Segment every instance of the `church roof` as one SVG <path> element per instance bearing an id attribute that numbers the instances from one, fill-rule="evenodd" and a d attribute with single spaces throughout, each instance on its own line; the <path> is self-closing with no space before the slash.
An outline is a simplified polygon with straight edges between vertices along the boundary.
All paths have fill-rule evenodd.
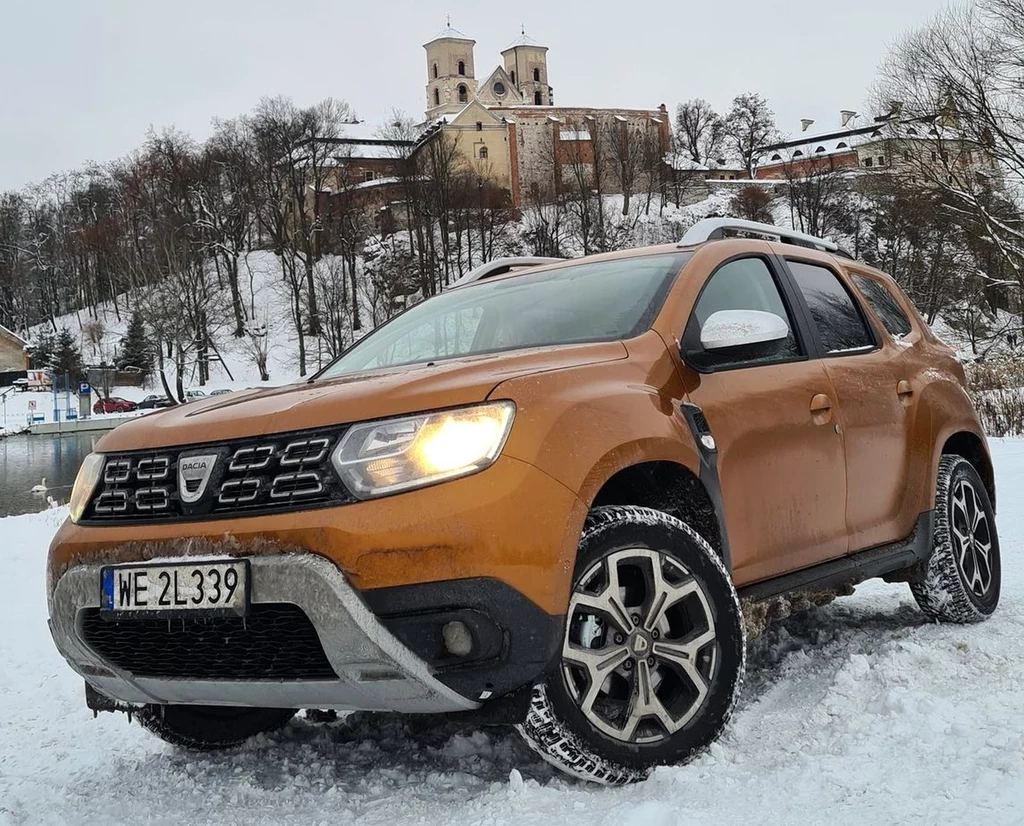
<path id="1" fill-rule="evenodd" d="M 444 39 L 463 40 L 461 41 L 475 42 L 472 38 L 451 26 L 450 21 L 444 29 L 443 29 L 433 38 L 428 42 Z"/>
<path id="2" fill-rule="evenodd" d="M 527 35 L 526 36 L 525 31 L 509 45 L 506 50 L 524 46 L 540 47 L 541 45 L 539 42 Z"/>

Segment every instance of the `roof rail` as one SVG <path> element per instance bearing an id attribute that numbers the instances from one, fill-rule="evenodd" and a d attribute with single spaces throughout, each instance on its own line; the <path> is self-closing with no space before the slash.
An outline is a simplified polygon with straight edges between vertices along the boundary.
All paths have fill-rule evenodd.
<path id="1" fill-rule="evenodd" d="M 533 257 L 510 257 L 494 259 L 476 268 L 453 283 L 452 287 L 462 286 L 516 270 L 536 266 L 561 262 L 566 259 L 561 258 L 532 256 Z"/>
<path id="2" fill-rule="evenodd" d="M 854 256 L 832 241 L 776 226 L 739 219 L 725 218 L 708 218 L 700 221 L 690 228 L 681 240 L 678 246 L 691 246 L 711 240 L 717 240 L 728 237 L 730 233 L 741 233 L 747 235 L 756 235 L 798 246 L 826 251 L 852 260 Z"/>

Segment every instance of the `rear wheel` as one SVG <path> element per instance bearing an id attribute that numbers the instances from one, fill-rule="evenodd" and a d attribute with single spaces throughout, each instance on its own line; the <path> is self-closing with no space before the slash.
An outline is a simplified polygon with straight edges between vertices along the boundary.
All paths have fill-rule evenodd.
<path id="1" fill-rule="evenodd" d="M 194 751 L 211 751 L 236 746 L 256 735 L 280 729 L 290 721 L 295 714 L 294 710 L 280 709 L 175 705 L 146 705 L 138 712 L 137 716 L 142 726 L 168 743 Z"/>
<path id="2" fill-rule="evenodd" d="M 998 604 L 1001 585 L 1001 564 L 994 512 L 988 493 L 978 472 L 964 457 L 950 455 L 942 457 L 938 471 L 933 549 L 920 578 L 910 584 L 914 597 L 923 611 L 936 620 L 962 624 L 983 621 L 994 612 Z"/>
<path id="3" fill-rule="evenodd" d="M 719 735 L 732 710 L 744 666 L 744 640 L 738 600 L 726 570 L 711 547 L 687 525 L 661 512 L 635 507 L 596 508 L 588 518 L 581 540 L 559 666 L 544 683 L 535 688 L 526 722 L 517 727 L 529 745 L 545 759 L 569 774 L 599 783 L 618 784 L 643 779 L 655 765 L 684 762 L 694 757 Z"/>

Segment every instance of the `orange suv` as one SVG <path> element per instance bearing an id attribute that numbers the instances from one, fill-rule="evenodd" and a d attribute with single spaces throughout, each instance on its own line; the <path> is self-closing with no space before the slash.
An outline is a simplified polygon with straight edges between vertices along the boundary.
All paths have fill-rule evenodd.
<path id="1" fill-rule="evenodd" d="M 792 592 L 833 593 L 872 576 L 908 582 L 924 613 L 939 620 L 971 623 L 994 612 L 1001 589 L 993 472 L 986 442 L 953 352 L 937 340 L 890 277 L 852 260 L 832 243 L 774 227 L 715 219 L 697 224 L 679 244 L 565 261 L 474 281 L 416 305 L 355 344 L 329 367 L 302 384 L 202 400 L 127 422 L 103 438 L 80 469 L 67 520 L 51 544 L 48 562 L 50 626 L 57 647 L 85 683 L 91 709 L 127 711 L 168 742 L 199 750 L 226 747 L 285 724 L 299 708 L 460 713 L 476 722 L 513 723 L 533 749 L 570 774 L 612 784 L 642 778 L 655 765 L 687 760 L 716 738 L 731 713 L 745 663 L 743 609 Z"/>

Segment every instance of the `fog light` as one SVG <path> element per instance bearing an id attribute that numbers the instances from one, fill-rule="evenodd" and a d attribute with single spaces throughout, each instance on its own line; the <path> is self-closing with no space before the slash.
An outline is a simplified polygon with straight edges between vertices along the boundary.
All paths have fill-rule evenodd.
<path id="1" fill-rule="evenodd" d="M 460 621 L 453 621 L 445 624 L 442 629 L 443 640 L 446 651 L 455 656 L 464 657 L 472 653 L 473 639 L 470 630 L 466 624 Z"/>

